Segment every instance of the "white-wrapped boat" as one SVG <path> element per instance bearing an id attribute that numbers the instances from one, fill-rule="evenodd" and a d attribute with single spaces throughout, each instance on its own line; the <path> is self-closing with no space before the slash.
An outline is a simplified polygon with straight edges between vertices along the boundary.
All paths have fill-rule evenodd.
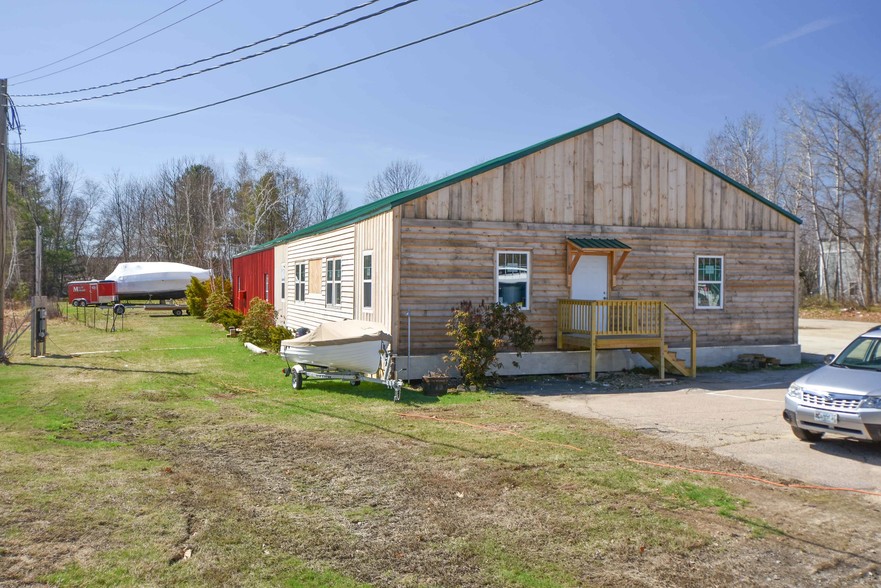
<path id="1" fill-rule="evenodd" d="M 106 279 L 117 282 L 118 294 L 121 298 L 154 298 L 159 299 L 182 298 L 186 288 L 190 283 L 192 277 L 202 280 L 208 280 L 212 274 L 210 270 L 184 264 L 171 262 L 131 262 L 120 263 Z"/>
<path id="2" fill-rule="evenodd" d="M 392 337 L 381 324 L 358 320 L 322 323 L 311 332 L 303 336 L 281 341 L 280 354 L 290 365 L 286 373 L 293 376 L 293 389 L 302 389 L 302 379 L 310 377 L 322 379 L 341 379 L 350 381 L 354 385 L 358 385 L 362 380 L 379 382 L 395 389 L 395 400 L 399 399 L 402 381 L 394 379 L 394 357 L 391 352 Z"/>

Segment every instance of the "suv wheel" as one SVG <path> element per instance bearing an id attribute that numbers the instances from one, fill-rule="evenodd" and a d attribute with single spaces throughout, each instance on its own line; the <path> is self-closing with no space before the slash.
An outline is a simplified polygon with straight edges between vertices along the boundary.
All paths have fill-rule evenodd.
<path id="1" fill-rule="evenodd" d="M 791 426 L 793 434 L 799 439 L 803 441 L 810 442 L 814 442 L 823 439 L 824 433 L 810 431 L 793 425 Z"/>

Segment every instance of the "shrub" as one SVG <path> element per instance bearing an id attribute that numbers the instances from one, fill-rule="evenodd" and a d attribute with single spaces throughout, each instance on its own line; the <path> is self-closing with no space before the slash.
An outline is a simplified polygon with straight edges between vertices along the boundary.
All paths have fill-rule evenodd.
<path id="1" fill-rule="evenodd" d="M 470 301 L 462 301 L 458 308 L 453 308 L 453 314 L 446 326 L 448 335 L 454 338 L 454 347 L 444 359 L 457 365 L 465 384 L 483 387 L 490 381 L 497 378 L 497 369 L 503 366 L 496 357 L 499 351 L 510 349 L 516 351 L 517 358 L 525 351 L 530 351 L 534 348 L 536 341 L 542 338 L 540 331 L 526 324 L 526 316 L 518 306 L 495 303 L 487 305 L 483 301 L 475 307 Z M 514 360 L 514 367 L 520 365 Z"/>
<path id="2" fill-rule="evenodd" d="M 270 342 L 270 329 L 275 326 L 275 322 L 276 314 L 272 305 L 256 296 L 250 302 L 248 311 L 244 318 L 241 327 L 243 340 L 259 346 L 267 346 Z"/>
<path id="3" fill-rule="evenodd" d="M 20 282 L 12 292 L 12 299 L 18 302 L 26 302 L 30 299 L 31 293 L 29 284 L 24 282 Z"/>
<path id="4" fill-rule="evenodd" d="M 270 342 L 269 346 L 271 351 L 279 351 L 281 342 L 282 340 L 293 338 L 293 332 L 285 326 L 279 326 L 277 325 L 270 328 Z"/>
<path id="5" fill-rule="evenodd" d="M 188 311 L 190 315 L 200 318 L 204 317 L 207 304 L 207 298 L 209 294 L 208 283 L 198 280 L 194 275 L 185 291 Z"/>
<path id="6" fill-rule="evenodd" d="M 216 279 L 211 281 L 211 291 L 207 298 L 204 318 L 210 322 L 217 323 L 222 312 L 232 308 L 232 299 L 231 284 L 228 280 Z"/>
<path id="7" fill-rule="evenodd" d="M 218 315 L 216 322 L 221 324 L 227 330 L 231 327 L 240 327 L 244 319 L 244 314 L 238 311 L 231 309 L 226 309 Z"/>

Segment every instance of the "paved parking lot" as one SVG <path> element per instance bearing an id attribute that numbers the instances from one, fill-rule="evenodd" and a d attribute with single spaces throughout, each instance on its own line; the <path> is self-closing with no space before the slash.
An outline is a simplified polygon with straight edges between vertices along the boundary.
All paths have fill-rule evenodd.
<path id="1" fill-rule="evenodd" d="M 603 419 L 616 424 L 693 446 L 709 447 L 720 454 L 762 467 L 783 476 L 811 483 L 881 491 L 881 444 L 859 443 L 832 437 L 817 443 L 807 443 L 797 440 L 781 417 L 784 396 L 790 382 L 813 368 L 754 372 L 701 374 L 696 380 L 682 379 L 677 384 L 651 391 L 608 392 L 544 391 L 530 399 L 552 408 L 584 416 Z M 873 325 L 843 321 L 802 320 L 800 324 L 800 339 L 805 360 L 820 361 L 823 355 L 840 351 L 849 341 Z"/>

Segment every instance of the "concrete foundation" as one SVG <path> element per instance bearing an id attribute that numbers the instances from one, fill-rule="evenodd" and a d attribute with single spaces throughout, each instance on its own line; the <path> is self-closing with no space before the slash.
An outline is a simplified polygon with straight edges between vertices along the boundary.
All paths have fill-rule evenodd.
<path id="1" fill-rule="evenodd" d="M 523 354 L 519 360 L 514 353 L 500 353 L 499 358 L 503 365 L 499 373 L 506 376 L 527 375 L 545 375 L 590 372 L 590 354 L 586 351 L 543 351 Z M 735 360 L 741 353 L 760 354 L 778 359 L 785 365 L 801 363 L 801 349 L 799 344 L 782 345 L 755 345 L 697 348 L 697 363 L 699 367 L 716 367 Z M 417 380 L 430 371 L 443 371 L 454 376 L 458 372 L 452 364 L 444 362 L 442 354 L 437 355 L 397 356 L 397 366 L 399 377 L 406 380 Z M 651 368 L 650 364 L 641 356 L 626 350 L 609 350 L 597 352 L 597 372 L 623 371 L 639 367 Z M 669 348 L 687 362 L 691 351 L 687 348 Z M 519 363 L 519 368 L 513 365 L 514 360 Z"/>

